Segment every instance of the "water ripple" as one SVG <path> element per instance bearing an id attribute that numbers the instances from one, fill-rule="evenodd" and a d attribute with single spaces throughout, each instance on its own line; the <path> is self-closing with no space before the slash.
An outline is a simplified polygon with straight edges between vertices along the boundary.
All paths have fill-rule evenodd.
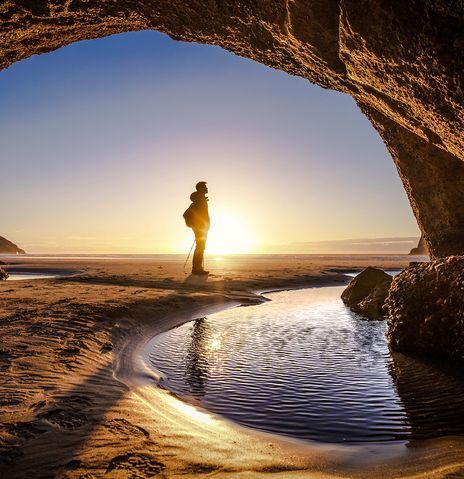
<path id="1" fill-rule="evenodd" d="M 385 322 L 370 322 L 361 320 L 346 308 L 339 299 L 343 287 L 326 287 L 269 294 L 273 301 L 257 306 L 232 309 L 185 324 L 156 337 L 149 357 L 150 363 L 167 377 L 162 386 L 181 396 L 194 397 L 210 410 L 250 427 L 303 439 L 337 443 L 354 443 L 370 441 L 400 441 L 450 435 L 464 435 L 464 378 L 459 371 L 446 370 L 419 360 L 397 354 L 390 356 L 385 337 Z"/>

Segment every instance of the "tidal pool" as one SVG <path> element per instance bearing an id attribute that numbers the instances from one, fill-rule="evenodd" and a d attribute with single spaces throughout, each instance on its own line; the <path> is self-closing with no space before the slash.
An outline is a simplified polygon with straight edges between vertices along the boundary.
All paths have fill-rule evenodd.
<path id="1" fill-rule="evenodd" d="M 9 277 L 7 279 L 8 281 L 13 280 L 24 280 L 41 279 L 54 278 L 58 276 L 56 275 L 49 274 L 43 273 L 9 273 Z"/>
<path id="2" fill-rule="evenodd" d="M 365 321 L 345 307 L 339 298 L 344 287 L 325 287 L 266 294 L 272 301 L 257 306 L 237 307 L 190 322 L 155 337 L 150 344 L 149 362 L 162 376 L 160 385 L 186 400 L 195 400 L 209 410 L 246 426 L 299 439 L 335 443 L 399 442 L 453 435 L 464 435 L 464 377 L 460 371 L 446 369 L 402 355 L 389 353 L 385 337 L 386 323 Z"/>

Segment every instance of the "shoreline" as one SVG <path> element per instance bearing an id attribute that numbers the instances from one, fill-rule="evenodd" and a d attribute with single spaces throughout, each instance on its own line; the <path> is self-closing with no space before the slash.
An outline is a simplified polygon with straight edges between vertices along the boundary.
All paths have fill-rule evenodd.
<path id="1" fill-rule="evenodd" d="M 392 475 L 387 477 L 395 477 L 398 472 L 403 470 L 404 464 L 411 460 L 415 461 L 414 470 L 430 461 L 428 454 L 438 442 L 445 442 L 451 438 L 440 438 L 410 442 L 406 440 L 392 443 L 378 442 L 344 444 L 302 440 L 244 426 L 220 414 L 211 412 L 200 402 L 192 398 L 183 398 L 159 385 L 162 374 L 148 363 L 147 355 L 152 348 L 151 343 L 158 335 L 201 317 L 206 317 L 230 308 L 250 305 L 236 301 L 226 302 L 215 305 L 207 305 L 166 318 L 162 325 L 148 327 L 137 335 L 128 337 L 126 343 L 119 352 L 122 356 L 118 364 L 122 365 L 121 370 L 116 366 L 115 376 L 130 388 L 152 407 L 159 407 L 161 403 L 164 415 L 177 414 L 177 425 L 187 420 L 193 427 L 202 428 L 203 421 L 221 423 L 226 435 L 238 435 L 243 440 L 251 436 L 264 444 L 272 441 L 274 447 L 295 452 L 307 457 L 317 454 L 321 463 L 337 463 L 336 469 L 329 467 L 327 472 L 335 477 L 345 477 L 370 467 L 374 470 L 386 467 Z M 258 306 L 273 299 L 264 298 L 263 294 L 301 289 L 336 287 L 341 286 L 330 281 L 310 286 L 301 285 L 296 288 L 282 288 L 252 292 L 261 297 L 261 301 L 251 303 Z M 464 438 L 458 438 L 458 442 L 464 449 Z M 196 422 L 188 416 L 204 417 Z M 182 403 L 182 408 L 175 404 L 176 401 Z M 305 472 L 314 472 L 310 466 Z M 352 279 L 347 276 L 346 284 Z M 362 475 L 359 477 L 375 477 Z M 128 369 L 127 364 L 133 365 Z M 416 477 L 415 475 L 402 477 Z M 398 466 L 398 471 L 393 470 Z M 166 400 L 167 397 L 174 400 Z"/>
<path id="2" fill-rule="evenodd" d="M 327 271 L 332 265 L 299 262 L 291 268 L 277 261 L 260 267 L 246 263 L 214 274 L 208 284 L 190 284 L 182 271 L 181 262 L 169 266 L 165 263 L 140 264 L 91 261 L 72 264 L 82 272 L 74 277 L 25 281 L 20 285 L 0 284 L 0 322 L 4 340 L 0 349 L 0 365 L 3 375 L 0 392 L 1 440 L 0 478 L 38 477 L 46 473 L 69 479 L 88 477 L 127 477 L 131 470 L 143 477 L 152 477 L 157 470 L 161 477 L 200 477 L 208 474 L 234 478 L 267 476 L 272 472 L 274 477 L 443 477 L 450 472 L 464 469 L 464 439 L 434 441 L 426 450 L 417 445 L 401 460 L 361 463 L 360 458 L 337 446 L 303 445 L 296 441 L 253 430 L 214 417 L 187 405 L 164 390 L 153 391 L 153 373 L 129 360 L 149 338 L 145 333 L 179 324 L 187 318 L 243 302 L 257 303 L 257 292 L 347 283 L 348 278 Z M 363 261 L 347 262 L 348 270 L 357 267 Z M 67 261 L 60 261 L 58 266 L 66 269 Z"/>
<path id="3" fill-rule="evenodd" d="M 1 267 L 10 274 L 40 275 L 52 275 L 56 278 L 65 278 L 77 275 L 82 272 L 78 270 L 67 269 L 65 270 L 57 268 L 45 268 L 39 267 L 35 268 L 29 267 L 24 267 L 5 265 Z"/>

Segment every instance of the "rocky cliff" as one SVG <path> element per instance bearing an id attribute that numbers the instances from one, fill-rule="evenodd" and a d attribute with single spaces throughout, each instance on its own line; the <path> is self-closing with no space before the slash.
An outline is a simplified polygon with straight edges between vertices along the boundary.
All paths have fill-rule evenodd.
<path id="1" fill-rule="evenodd" d="M 150 29 L 162 31 L 176 39 L 219 45 L 237 54 L 305 78 L 324 87 L 341 91 L 351 95 L 381 135 L 391 153 L 432 257 L 464 253 L 464 89 L 463 84 L 464 58 L 464 2 L 455 0 L 323 0 L 240 0 L 218 2 L 214 0 L 128 0 L 113 2 L 98 0 L 88 2 L 73 0 L 9 0 L 0 4 L 0 69 L 31 55 L 52 50 L 75 41 L 100 37 L 120 32 Z"/>
<path id="2" fill-rule="evenodd" d="M 427 245 L 426 244 L 425 239 L 423 235 L 422 234 L 418 243 L 417 247 L 411 249 L 410 253 L 408 254 L 413 255 L 428 255 Z"/>
<path id="3" fill-rule="evenodd" d="M 0 237 L 0 254 L 26 254 L 24 250 L 23 250 L 13 243 L 5 238 L 1 236 Z"/>

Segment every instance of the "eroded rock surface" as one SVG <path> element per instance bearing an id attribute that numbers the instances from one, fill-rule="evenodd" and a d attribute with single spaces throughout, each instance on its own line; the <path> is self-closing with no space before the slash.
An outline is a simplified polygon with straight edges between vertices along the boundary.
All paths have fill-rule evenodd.
<path id="1" fill-rule="evenodd" d="M 0 237 L 0 254 L 26 254 L 24 250 L 20 248 L 15 244 L 5 238 L 1 236 Z"/>
<path id="2" fill-rule="evenodd" d="M 464 89 L 463 84 L 464 58 L 464 2 L 442 0 L 414 0 L 406 2 L 386 0 L 265 0 L 216 1 L 212 0 L 127 0 L 115 2 L 96 0 L 89 2 L 73 0 L 9 0 L 0 4 L 0 69 L 31 55 L 52 50 L 75 41 L 100 37 L 121 32 L 151 29 L 162 31 L 176 39 L 219 45 L 237 54 L 307 79 L 322 86 L 350 94 L 380 133 L 392 155 L 431 254 L 436 257 L 464 253 Z"/>
<path id="3" fill-rule="evenodd" d="M 380 269 L 368 267 L 353 279 L 341 295 L 343 302 L 353 311 L 368 319 L 377 320 L 381 319 L 385 316 L 385 312 L 383 308 L 392 281 L 392 277 Z"/>
<path id="4" fill-rule="evenodd" d="M 434 261 L 429 263 L 413 263 L 394 279 L 387 301 L 388 315 L 388 339 L 391 349 L 395 351 L 407 352 L 430 356 L 436 355 L 464 359 L 464 256 L 453 256 L 448 258 Z"/>
<path id="5" fill-rule="evenodd" d="M 421 235 L 417 247 L 411 249 L 410 253 L 408 254 L 413 255 L 428 255 L 427 245 L 426 244 L 425 239 L 423 235 Z"/>

